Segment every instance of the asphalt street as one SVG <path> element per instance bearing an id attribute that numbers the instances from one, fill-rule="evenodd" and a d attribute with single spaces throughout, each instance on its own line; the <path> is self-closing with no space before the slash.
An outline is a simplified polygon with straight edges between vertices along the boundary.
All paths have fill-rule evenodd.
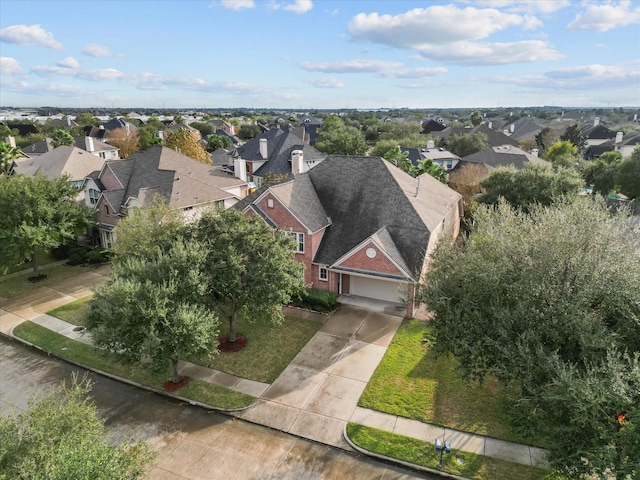
<path id="1" fill-rule="evenodd" d="M 74 371 L 81 375 L 89 375 L 93 382 L 92 399 L 105 419 L 108 432 L 116 442 L 142 440 L 149 442 L 158 454 L 149 471 L 149 478 L 165 480 L 208 479 L 322 479 L 436 479 L 440 476 L 421 474 L 284 433 L 170 399 L 94 374 L 55 358 L 51 357 L 0 336 L 0 414 L 6 415 L 27 407 L 28 398 L 34 394 L 42 396 L 53 386 L 70 377 Z"/>

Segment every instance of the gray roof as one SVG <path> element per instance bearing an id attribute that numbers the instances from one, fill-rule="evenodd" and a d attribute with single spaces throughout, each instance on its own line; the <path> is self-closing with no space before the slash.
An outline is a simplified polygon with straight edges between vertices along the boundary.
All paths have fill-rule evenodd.
<path id="1" fill-rule="evenodd" d="M 47 153 L 31 158 L 15 161 L 14 168 L 14 173 L 29 176 L 37 174 L 43 174 L 48 178 L 55 178 L 65 175 L 69 175 L 71 181 L 76 181 L 83 180 L 87 175 L 96 170 L 100 170 L 104 164 L 104 160 L 76 147 L 70 146 L 60 146 Z"/>
<path id="2" fill-rule="evenodd" d="M 22 152 L 31 157 L 41 155 L 48 152 L 52 151 L 54 148 L 50 136 L 45 138 L 25 147 L 21 149 Z"/>
<path id="3" fill-rule="evenodd" d="M 508 145 L 503 146 L 492 147 L 464 157 L 463 160 L 473 163 L 483 163 L 491 167 L 512 166 L 519 169 L 523 168 L 526 163 L 547 163 L 546 161 L 532 155 L 519 148 Z"/>
<path id="4" fill-rule="evenodd" d="M 581 128 L 581 133 L 588 139 L 615 139 L 617 133 L 602 124 L 597 125 L 589 125 Z"/>
<path id="5" fill-rule="evenodd" d="M 327 215 L 322 206 L 308 175 L 299 175 L 296 179 L 275 185 L 270 188 L 271 193 L 293 213 L 310 231 L 315 232 L 330 225 Z"/>
<path id="6" fill-rule="evenodd" d="M 119 208 L 127 202 L 129 198 L 136 198 L 142 206 L 149 204 L 156 193 L 162 195 L 174 209 L 209 203 L 235 197 L 226 190 L 246 185 L 246 182 L 223 173 L 210 165 L 206 165 L 191 158 L 166 147 L 155 146 L 150 149 L 132 154 L 127 159 L 107 162 L 104 169 L 110 169 L 125 188 L 104 192 L 108 200 L 115 208 Z"/>

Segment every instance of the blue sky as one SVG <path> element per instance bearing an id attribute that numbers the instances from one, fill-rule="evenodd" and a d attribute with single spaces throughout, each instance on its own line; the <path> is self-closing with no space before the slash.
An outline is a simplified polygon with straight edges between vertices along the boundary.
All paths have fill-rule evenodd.
<path id="1" fill-rule="evenodd" d="M 640 1 L 610 0 L 577 1 L 559 0 L 392 1 L 258 0 L 54 1 L 0 0 L 0 106 L 39 106 L 185 108 L 402 108 L 502 107 L 547 105 L 615 107 L 640 105 Z"/>

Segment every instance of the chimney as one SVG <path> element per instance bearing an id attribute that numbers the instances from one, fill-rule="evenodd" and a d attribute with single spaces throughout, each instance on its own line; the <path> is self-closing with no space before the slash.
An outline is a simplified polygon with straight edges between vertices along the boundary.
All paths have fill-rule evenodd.
<path id="1" fill-rule="evenodd" d="M 68 115 L 67 117 L 67 126 L 70 127 L 71 127 L 71 119 Z"/>
<path id="2" fill-rule="evenodd" d="M 534 148 L 534 149 L 531 150 L 531 155 L 535 157 L 538 157 L 539 153 L 539 150 Z"/>
<path id="3" fill-rule="evenodd" d="M 515 129 L 515 124 L 511 124 L 509 127 L 509 129 L 510 133 L 514 133 Z"/>
<path id="4" fill-rule="evenodd" d="M 600 121 L 600 117 L 596 116 L 595 118 L 594 116 L 594 121 L 593 125 L 594 127 L 598 125 L 599 125 Z"/>
<path id="5" fill-rule="evenodd" d="M 9 144 L 11 147 L 16 148 L 16 144 L 15 137 L 13 136 L 7 136 L 5 139 L 5 143 Z"/>
<path id="6" fill-rule="evenodd" d="M 488 124 L 488 128 L 491 129 L 492 129 L 492 122 L 491 120 Z"/>
<path id="7" fill-rule="evenodd" d="M 303 150 L 293 150 L 291 155 L 292 167 L 292 171 L 296 173 L 296 168 L 299 174 L 304 172 L 304 167 Z"/>
<path id="8" fill-rule="evenodd" d="M 261 157 L 266 160 L 268 157 L 268 140 L 265 138 L 261 138 L 259 142 L 259 152 Z"/>
<path id="9" fill-rule="evenodd" d="M 615 139 L 615 143 L 618 144 L 622 142 L 624 134 L 623 132 L 617 132 L 616 135 Z"/>
<path id="10" fill-rule="evenodd" d="M 85 139 L 85 150 L 89 152 L 94 152 L 95 150 L 94 145 L 93 138 L 89 136 L 86 136 Z"/>
<path id="11" fill-rule="evenodd" d="M 433 140 L 428 140 L 427 145 L 427 149 L 431 149 L 435 148 L 435 144 Z"/>

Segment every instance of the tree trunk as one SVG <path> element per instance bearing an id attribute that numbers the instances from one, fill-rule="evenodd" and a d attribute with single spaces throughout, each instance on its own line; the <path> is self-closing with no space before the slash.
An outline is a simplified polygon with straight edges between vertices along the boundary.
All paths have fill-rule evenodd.
<path id="1" fill-rule="evenodd" d="M 37 254 L 35 250 L 33 250 L 31 255 L 33 268 L 34 270 L 34 276 L 36 277 L 38 276 L 39 268 L 38 259 Z"/>
<path id="2" fill-rule="evenodd" d="M 178 371 L 178 358 L 171 358 L 170 362 L 171 364 L 171 368 L 172 374 L 171 372 L 172 378 L 172 382 L 175 383 L 179 383 L 180 379 L 180 377 Z"/>
<path id="3" fill-rule="evenodd" d="M 229 317 L 229 342 L 232 343 L 236 341 L 236 312 L 235 307 L 232 311 L 232 313 Z"/>

